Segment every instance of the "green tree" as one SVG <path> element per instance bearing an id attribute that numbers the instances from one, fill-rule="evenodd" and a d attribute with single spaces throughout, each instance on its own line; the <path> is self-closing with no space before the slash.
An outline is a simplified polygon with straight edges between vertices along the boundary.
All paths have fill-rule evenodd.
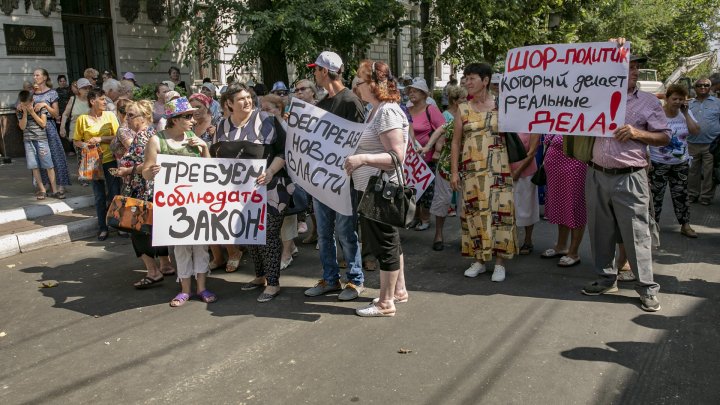
<path id="1" fill-rule="evenodd" d="M 183 62 L 187 64 L 201 56 L 206 63 L 227 63 L 237 71 L 260 60 L 263 78 L 266 83 L 282 80 L 288 82 L 287 64 L 291 62 L 302 69 L 323 50 L 332 50 L 338 53 L 349 67 L 354 65 L 365 53 L 369 46 L 376 37 L 396 28 L 403 23 L 404 7 L 397 1 L 375 0 L 216 0 L 211 1 L 189 0 L 175 4 L 175 17 L 169 24 L 170 44 L 182 44 L 180 51 Z M 237 44 L 237 51 L 229 61 L 218 60 L 219 50 L 233 44 Z M 247 33 L 247 40 L 238 44 L 238 33 Z"/>

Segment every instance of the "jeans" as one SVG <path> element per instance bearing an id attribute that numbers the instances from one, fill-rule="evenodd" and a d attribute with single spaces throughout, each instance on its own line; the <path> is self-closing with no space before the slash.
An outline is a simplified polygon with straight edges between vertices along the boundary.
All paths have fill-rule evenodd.
<path id="1" fill-rule="evenodd" d="M 362 262 L 358 236 L 356 231 L 357 219 L 356 209 L 351 217 L 339 214 L 316 199 L 313 202 L 317 223 L 318 241 L 321 261 L 323 268 L 323 278 L 327 283 L 334 284 L 340 279 L 337 258 L 335 239 L 336 234 L 348 266 L 346 275 L 347 281 L 357 285 L 362 285 L 364 281 L 364 275 L 362 269 Z M 353 193 L 353 208 L 357 205 Z"/>
<path id="2" fill-rule="evenodd" d="M 106 220 L 107 210 L 109 204 L 116 195 L 120 194 L 121 179 L 110 174 L 109 169 L 112 168 L 117 168 L 117 161 L 113 160 L 112 162 L 104 163 L 102 165 L 105 180 L 92 180 L 92 185 L 94 196 L 99 232 L 108 231 Z"/>

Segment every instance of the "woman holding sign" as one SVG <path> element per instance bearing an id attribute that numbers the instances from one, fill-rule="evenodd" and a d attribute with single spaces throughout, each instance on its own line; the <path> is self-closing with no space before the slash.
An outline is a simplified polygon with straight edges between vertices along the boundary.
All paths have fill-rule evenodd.
<path id="1" fill-rule="evenodd" d="M 153 180 L 160 170 L 160 166 L 157 163 L 157 154 L 197 157 L 210 157 L 207 144 L 195 135 L 192 131 L 194 123 L 193 114 L 194 110 L 186 97 L 180 97 L 165 104 L 165 115 L 167 119 L 165 129 L 152 137 L 145 147 L 145 162 L 143 168 L 143 177 L 147 180 Z M 178 307 L 183 305 L 190 299 L 191 285 L 191 278 L 195 276 L 197 284 L 197 294 L 205 303 L 211 303 L 217 301 L 217 296 L 213 293 L 206 289 L 206 278 L 208 270 L 209 258 L 208 248 L 204 245 L 181 245 L 174 248 L 175 253 L 178 279 L 181 285 L 181 291 L 170 303 L 170 307 Z"/>
<path id="2" fill-rule="evenodd" d="M 267 158 L 267 168 L 257 179 L 258 185 L 267 185 L 266 244 L 248 246 L 255 265 L 256 278 L 242 286 L 241 290 L 251 290 L 264 287 L 264 291 L 257 298 L 257 302 L 269 302 L 280 293 L 279 278 L 280 273 L 282 245 L 280 233 L 284 217 L 283 214 L 288 206 L 294 186 L 285 170 L 285 131 L 277 118 L 253 106 L 253 94 L 249 88 L 243 84 L 232 84 L 222 96 L 222 105 L 230 111 L 230 116 L 219 123 L 216 133 L 215 143 L 235 143 L 245 151 L 244 158 Z M 219 157 L 237 157 L 235 156 L 217 156 Z"/>
<path id="3" fill-rule="evenodd" d="M 370 176 L 376 175 L 381 170 L 394 170 L 393 158 L 388 152 L 393 151 L 402 163 L 404 159 L 409 135 L 409 123 L 398 103 L 401 97 L 395 79 L 386 63 L 366 60 L 359 65 L 356 86 L 362 100 L 373 105 L 373 109 L 366 118 L 367 127 L 362 134 L 355 154 L 348 157 L 345 163 L 345 170 L 352 178 L 355 190 L 363 193 L 367 187 Z M 363 243 L 369 245 L 371 252 L 379 260 L 380 276 L 380 296 L 368 306 L 356 310 L 356 315 L 364 317 L 390 317 L 396 314 L 395 303 L 408 301 L 404 272 L 404 260 L 398 231 L 395 227 L 361 217 L 360 224 Z M 394 173 L 389 179 L 395 178 Z"/>
<path id="4" fill-rule="evenodd" d="M 485 263 L 496 257 L 492 281 L 500 282 L 505 279 L 504 259 L 511 259 L 516 252 L 516 233 L 514 217 L 513 180 L 507 152 L 502 138 L 497 129 L 497 114 L 494 98 L 488 88 L 492 72 L 491 66 L 484 63 L 472 63 L 465 68 L 464 73 L 469 102 L 462 103 L 454 117 L 455 132 L 452 140 L 451 153 L 451 187 L 458 192 L 465 202 L 457 205 L 463 208 L 461 212 L 462 236 L 462 255 L 473 257 L 476 261 L 463 273 L 468 277 L 475 277 L 485 271 Z"/>

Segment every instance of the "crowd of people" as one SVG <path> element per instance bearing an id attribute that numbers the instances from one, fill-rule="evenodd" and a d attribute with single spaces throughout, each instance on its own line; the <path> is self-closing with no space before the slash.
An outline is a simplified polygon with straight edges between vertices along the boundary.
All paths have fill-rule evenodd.
<path id="1" fill-rule="evenodd" d="M 63 187 L 71 184 L 65 152 L 85 153 L 96 148 L 104 176 L 91 181 L 98 220 L 98 241 L 108 238 L 107 206 L 117 194 L 153 201 L 153 177 L 161 170 L 156 161 L 159 154 L 202 157 L 237 157 L 236 147 L 253 144 L 248 158 L 266 159 L 267 164 L 257 183 L 267 187 L 267 244 L 244 246 L 174 246 L 174 265 L 167 246 L 152 246 L 150 234 L 130 233 L 135 254 L 143 261 L 148 273 L 134 285 L 138 290 L 155 286 L 175 274 L 182 290 L 170 302 L 171 307 L 183 306 L 192 296 L 192 277 L 196 279 L 196 295 L 207 304 L 219 298 L 206 287 L 210 270 L 236 271 L 245 252 L 251 255 L 256 277 L 240 286 L 241 290 L 261 290 L 257 302 L 271 302 L 280 292 L 280 277 L 298 251 L 295 241 L 299 234 L 307 233 L 301 243 L 316 244 L 323 270 L 316 284 L 304 292 L 308 298 L 336 292 L 340 301 L 354 300 L 364 293 L 364 271 L 380 269 L 380 296 L 355 312 L 362 317 L 388 317 L 396 314 L 396 304 L 409 301 L 399 229 L 359 216 L 356 209 L 372 175 L 394 169 L 393 158 L 403 161 L 409 143 L 437 175 L 417 203 L 416 217 L 409 227 L 419 232 L 429 229 L 434 216 L 435 228 L 432 250 L 444 250 L 444 220 L 457 212 L 461 221 L 461 252 L 472 260 L 464 275 L 471 278 L 492 269 L 491 281 L 503 282 L 513 256 L 533 254 L 533 227 L 541 219 L 536 172 L 543 169 L 546 179 L 544 217 L 558 227 L 556 244 L 539 254 L 543 259 L 557 259 L 560 268 L 580 265 L 579 246 L 588 228 L 596 280 L 581 290 L 587 296 L 617 291 L 617 281 L 635 281 L 643 310 L 659 311 L 658 286 L 652 275 L 651 229 L 660 216 L 668 183 L 681 234 L 690 238 L 699 237 L 690 225 L 690 202 L 710 204 L 714 194 L 712 151 L 720 133 L 720 101 L 710 94 L 711 80 L 701 77 L 693 87 L 698 96 L 688 101 L 688 90 L 675 84 L 667 89 L 664 103 L 637 88 L 638 68 L 646 59 L 631 56 L 626 121 L 611 137 L 594 139 L 591 159 L 581 160 L 574 151 L 581 139 L 553 134 L 517 133 L 527 153 L 519 160 L 509 161 L 507 135 L 499 132 L 497 107 L 499 75 L 485 62 L 466 65 L 461 81 L 452 80 L 443 90 L 439 109 L 424 78 L 399 81 L 384 61 L 363 60 L 349 89 L 343 83 L 345 67 L 339 55 L 325 51 L 310 65 L 315 80 L 301 79 L 289 87 L 281 81 L 274 84 L 267 95 L 262 84 L 232 83 L 224 87 L 218 101 L 215 85 L 207 79 L 193 95 L 175 67 L 169 70 L 170 79 L 155 85 L 155 100 L 134 100 L 135 76 L 128 71 L 119 82 L 111 72 L 103 72 L 102 88 L 97 88 L 98 70 L 86 69 L 84 77 L 69 84 L 66 77 L 58 76 L 59 89 L 54 91 L 47 70 L 36 69 L 31 85 L 19 94 L 17 112 L 24 135 L 27 163 L 37 187 L 37 199 L 66 197 Z M 291 95 L 350 121 L 367 124 L 355 152 L 345 160 L 344 167 L 353 184 L 353 215 L 343 215 L 310 195 L 307 210 L 289 212 L 295 193 L 304 193 L 285 171 L 286 120 Z M 64 138 L 72 139 L 74 148 L 63 148 Z M 341 282 L 340 268 L 345 268 L 345 282 Z M 221 143 L 232 147 L 212 148 Z"/>

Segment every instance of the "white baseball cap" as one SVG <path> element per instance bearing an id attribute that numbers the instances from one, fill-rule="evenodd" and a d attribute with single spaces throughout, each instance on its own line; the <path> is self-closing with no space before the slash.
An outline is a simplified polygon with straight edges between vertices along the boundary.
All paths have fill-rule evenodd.
<path id="1" fill-rule="evenodd" d="M 422 91 L 427 95 L 431 94 L 426 81 L 424 78 L 417 77 L 413 79 L 412 83 L 407 85 L 406 87 L 414 88 Z"/>
<path id="2" fill-rule="evenodd" d="M 337 73 L 342 69 L 343 65 L 342 59 L 336 53 L 329 51 L 323 51 L 318 57 L 315 62 L 307 65 L 307 67 L 314 68 L 317 66 L 328 69 L 329 71 Z"/>

